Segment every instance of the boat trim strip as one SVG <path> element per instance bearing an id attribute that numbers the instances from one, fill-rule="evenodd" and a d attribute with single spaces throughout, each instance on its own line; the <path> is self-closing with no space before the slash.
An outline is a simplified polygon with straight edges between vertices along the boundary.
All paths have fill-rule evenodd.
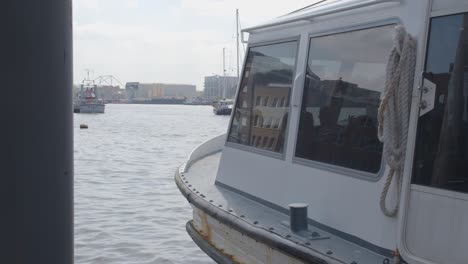
<path id="1" fill-rule="evenodd" d="M 308 218 L 308 224 L 313 226 L 326 232 L 341 238 L 352 243 L 376 253 L 389 258 L 393 257 L 393 253 L 392 251 L 378 246 L 368 242 L 360 238 L 341 231 L 316 221 Z M 252 195 L 244 192 L 233 187 L 227 185 L 216 180 L 215 185 L 216 185 L 245 197 L 286 215 L 289 215 L 289 210 L 285 208 L 267 201 L 258 197 Z"/>

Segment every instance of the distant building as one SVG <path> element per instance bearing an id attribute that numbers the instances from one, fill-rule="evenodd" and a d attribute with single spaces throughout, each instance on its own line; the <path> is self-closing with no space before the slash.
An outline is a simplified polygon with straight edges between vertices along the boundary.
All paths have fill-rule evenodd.
<path id="1" fill-rule="evenodd" d="M 238 82 L 238 78 L 234 76 L 223 76 L 215 75 L 213 76 L 206 76 L 204 83 L 204 92 L 203 96 L 206 98 L 217 99 L 231 99 L 235 97 Z"/>
<path id="2" fill-rule="evenodd" d="M 149 83 L 127 82 L 125 88 L 129 100 L 136 101 L 145 101 L 161 99 L 190 99 L 197 96 L 196 85 L 180 84 Z"/>

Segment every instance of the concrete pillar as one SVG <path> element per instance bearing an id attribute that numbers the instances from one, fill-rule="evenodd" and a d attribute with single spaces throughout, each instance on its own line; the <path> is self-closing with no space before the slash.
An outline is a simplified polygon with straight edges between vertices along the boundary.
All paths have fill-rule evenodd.
<path id="1" fill-rule="evenodd" d="M 2 82 L 0 93 L 0 99 L 2 106 L 2 131 L 7 134 L 2 139 L 2 151 L 5 156 L 2 160 L 1 173 L 3 185 L 15 202 L 4 208 L 7 213 L 1 215 L 13 225 L 7 230 L 9 235 L 1 236 L 2 242 L 8 245 L 8 256 L 13 256 L 13 261 L 0 259 L 0 263 L 31 263 L 66 264 L 73 263 L 73 124 L 72 101 L 72 5 L 71 0 L 5 0 L 1 5 L 4 12 L 2 26 L 1 52 Z"/>

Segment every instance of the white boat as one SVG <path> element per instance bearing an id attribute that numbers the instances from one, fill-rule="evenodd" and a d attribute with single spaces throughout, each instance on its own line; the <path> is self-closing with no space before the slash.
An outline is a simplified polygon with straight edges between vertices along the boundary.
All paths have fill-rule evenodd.
<path id="1" fill-rule="evenodd" d="M 75 100 L 74 105 L 74 113 L 104 113 L 105 109 L 105 105 L 102 99 L 99 99 L 97 95 L 97 85 L 91 80 L 88 78 L 83 81 L 81 85 L 77 100 Z"/>
<path id="2" fill-rule="evenodd" d="M 175 178 L 178 187 L 193 208 L 193 219 L 186 224 L 187 231 L 199 247 L 218 263 L 295 263 L 400 264 L 468 264 L 468 0 L 330 0 L 324 1 L 243 31 L 249 34 L 247 54 L 227 135 L 216 137 L 197 147 L 177 172 Z"/>
<path id="3" fill-rule="evenodd" d="M 217 115 L 231 115 L 233 107 L 233 100 L 227 99 L 223 99 L 221 100 L 215 101 L 213 104 L 213 113 Z"/>

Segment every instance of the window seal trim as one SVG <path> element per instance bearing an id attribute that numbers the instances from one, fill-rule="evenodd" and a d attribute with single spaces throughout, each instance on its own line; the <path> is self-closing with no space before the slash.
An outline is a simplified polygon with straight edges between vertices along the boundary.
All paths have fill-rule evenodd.
<path id="1" fill-rule="evenodd" d="M 246 56 L 244 57 L 244 61 L 241 75 L 238 81 L 238 85 L 235 100 L 235 104 L 231 115 L 227 132 L 226 140 L 224 146 L 264 156 L 278 159 L 282 160 L 286 160 L 286 153 L 289 133 L 290 127 L 291 121 L 290 123 L 291 118 L 289 116 L 288 120 L 285 130 L 285 139 L 283 145 L 283 150 L 281 153 L 262 149 L 233 142 L 229 142 L 229 136 L 231 131 L 234 115 L 237 108 L 237 103 L 239 98 L 240 90 L 240 85 L 244 77 L 245 71 L 245 67 L 251 47 L 252 48 L 264 46 L 284 43 L 289 42 L 296 42 L 297 46 L 296 56 L 295 61 L 293 75 L 292 73 L 293 81 L 290 90 L 289 98 L 287 98 L 286 102 L 289 102 L 288 111 L 288 116 L 291 115 L 293 110 L 291 99 L 293 92 L 295 82 L 295 78 L 297 71 L 298 58 L 300 47 L 301 34 L 290 37 L 273 40 L 264 41 L 253 43 L 248 44 Z"/>
<path id="2" fill-rule="evenodd" d="M 376 173 L 367 172 L 350 168 L 318 161 L 312 160 L 307 159 L 294 156 L 292 159 L 292 163 L 295 164 L 309 167 L 317 169 L 324 171 L 328 171 L 335 174 L 347 176 L 364 180 L 372 182 L 376 182 L 380 180 L 384 174 L 386 168 L 384 160 L 382 156 L 380 167 L 378 172 Z"/>
<path id="3" fill-rule="evenodd" d="M 241 144 L 227 141 L 225 145 L 227 147 L 244 151 L 256 154 L 258 154 L 272 158 L 278 159 L 280 160 L 284 160 L 284 156 L 282 153 L 271 151 L 264 149 L 254 147 Z"/>
<path id="4" fill-rule="evenodd" d="M 337 165 L 301 158 L 296 156 L 296 151 L 298 138 L 297 135 L 293 149 L 292 163 L 322 170 L 329 171 L 336 174 L 355 178 L 372 182 L 377 182 L 384 176 L 386 169 L 383 153 L 382 154 L 380 167 L 378 173 L 373 173 L 349 168 Z M 391 17 L 366 23 L 358 24 L 343 28 L 338 28 L 321 32 L 309 33 L 308 35 L 306 60 L 303 71 L 305 73 L 307 69 L 311 40 L 314 38 L 336 35 L 350 32 L 370 29 L 387 26 L 401 24 L 401 20 L 397 17 Z M 296 135 L 299 131 L 300 121 L 300 110 L 299 113 L 299 117 L 296 124 Z M 302 100 L 304 93 L 304 87 L 301 88 L 301 100 L 299 109 L 302 109 Z M 306 74 L 304 74 L 302 82 L 305 83 Z"/>
<path id="5" fill-rule="evenodd" d="M 466 6 L 460 6 L 448 8 L 441 9 L 439 10 L 431 11 L 430 15 L 430 19 L 440 17 L 455 15 L 463 14 L 468 12 L 468 5 Z"/>
<path id="6" fill-rule="evenodd" d="M 339 27 L 330 29 L 322 30 L 324 31 L 310 32 L 308 34 L 308 44 L 310 44 L 310 38 L 322 37 L 327 36 L 350 32 L 363 30 L 375 28 L 392 25 L 402 25 L 402 20 L 398 17 L 389 17 L 385 18 L 368 22 L 358 23 L 343 27 Z M 309 50 L 306 52 L 309 53 Z"/>
<path id="7" fill-rule="evenodd" d="M 249 43 L 247 49 L 247 51 L 250 51 L 250 48 L 253 48 L 263 46 L 278 44 L 289 42 L 297 41 L 299 45 L 301 34 L 296 34 L 291 36 L 280 38 L 274 39 L 261 41 Z M 297 53 L 296 55 L 296 60 L 297 58 Z M 242 70 L 245 68 L 243 66 Z M 248 55 L 248 52 L 245 54 Z M 242 71 L 242 76 L 243 76 L 243 72 Z M 247 58 L 247 56 L 244 57 Z"/>
<path id="8" fill-rule="evenodd" d="M 411 191 L 416 191 L 425 193 L 437 196 L 441 196 L 450 199 L 468 201 L 468 193 L 464 192 L 447 189 L 436 187 L 425 185 L 420 184 L 412 183 L 410 187 Z"/>

